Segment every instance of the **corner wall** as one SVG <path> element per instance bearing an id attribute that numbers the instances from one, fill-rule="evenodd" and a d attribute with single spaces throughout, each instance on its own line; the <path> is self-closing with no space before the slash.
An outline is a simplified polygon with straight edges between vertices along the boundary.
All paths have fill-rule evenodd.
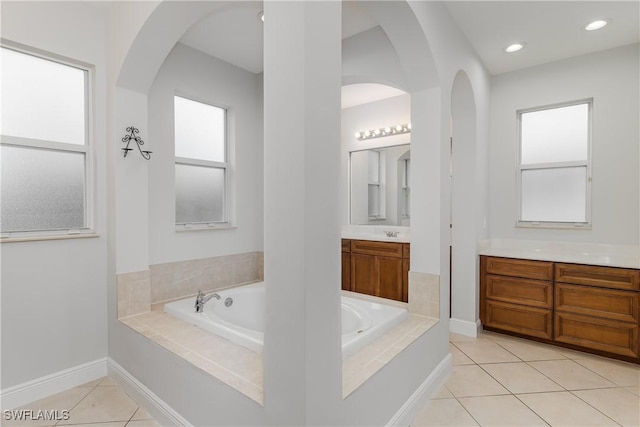
<path id="1" fill-rule="evenodd" d="M 8 2 L 2 1 L 2 38 L 7 40 L 94 65 L 92 92 L 93 116 L 91 142 L 95 151 L 95 229 L 99 236 L 94 238 L 7 243 L 1 243 L 2 283 L 1 331 L 2 341 L 2 390 L 14 386 L 103 358 L 107 355 L 106 296 L 107 241 L 106 190 L 106 91 L 107 61 L 105 49 L 106 22 L 104 5 L 43 2 Z"/>
<path id="2" fill-rule="evenodd" d="M 639 151 L 640 129 L 638 125 L 639 109 L 639 48 L 636 44 L 499 75 L 492 78 L 490 174 L 490 237 L 629 245 L 638 245 L 640 237 L 640 224 Z M 592 188 L 591 195 L 592 229 L 571 230 L 516 228 L 517 205 L 516 198 L 516 150 L 518 142 L 516 119 L 516 110 L 593 97 L 591 156 L 592 162 Z"/>

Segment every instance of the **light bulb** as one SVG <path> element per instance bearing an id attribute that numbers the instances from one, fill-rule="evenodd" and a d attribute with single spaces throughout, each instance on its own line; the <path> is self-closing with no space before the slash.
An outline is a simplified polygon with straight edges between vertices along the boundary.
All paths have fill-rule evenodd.
<path id="1" fill-rule="evenodd" d="M 523 43 L 519 42 L 521 43 L 516 43 L 509 45 L 506 49 L 505 47 L 505 52 L 509 53 L 513 53 L 517 52 L 521 50 L 525 47 L 525 43 Z"/>
<path id="2" fill-rule="evenodd" d="M 595 20 L 586 25 L 584 28 L 587 31 L 593 31 L 602 28 L 608 24 L 608 20 Z"/>

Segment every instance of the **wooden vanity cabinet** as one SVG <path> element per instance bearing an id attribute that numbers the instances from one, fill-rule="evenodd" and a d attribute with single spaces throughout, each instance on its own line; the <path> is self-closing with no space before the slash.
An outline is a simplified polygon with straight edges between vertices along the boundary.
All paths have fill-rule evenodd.
<path id="1" fill-rule="evenodd" d="M 481 272 L 480 284 L 481 298 L 481 305 L 480 314 L 483 325 L 493 328 L 545 339 L 551 339 L 553 332 L 553 295 L 552 278 L 553 270 L 551 262 L 522 260 L 481 256 L 480 266 Z"/>
<path id="2" fill-rule="evenodd" d="M 633 269 L 480 256 L 480 318 L 486 329 L 509 332 L 604 355 L 640 363 L 640 270 Z"/>
<path id="3" fill-rule="evenodd" d="M 554 337 L 555 341 L 634 358 L 640 357 L 640 352 L 638 335 L 640 323 L 640 270 L 561 263 L 555 263 L 555 330 Z"/>
<path id="4" fill-rule="evenodd" d="M 343 252 L 342 289 L 384 298 L 407 302 L 407 285 L 408 263 L 405 263 L 404 252 L 408 253 L 408 244 L 401 243 L 343 239 Z M 347 258 L 345 241 L 349 244 L 350 251 Z M 349 259 L 348 267 L 345 263 Z M 406 244 L 407 249 L 403 248 Z"/>
<path id="5" fill-rule="evenodd" d="M 342 284 L 341 288 L 344 290 L 351 291 L 351 263 L 350 244 L 350 240 L 342 239 L 342 266 L 341 270 L 342 278 Z"/>

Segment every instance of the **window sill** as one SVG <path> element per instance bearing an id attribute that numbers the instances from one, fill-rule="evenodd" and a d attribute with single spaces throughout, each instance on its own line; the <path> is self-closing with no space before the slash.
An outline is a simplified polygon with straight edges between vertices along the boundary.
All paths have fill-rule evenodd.
<path id="1" fill-rule="evenodd" d="M 591 230 L 593 226 L 589 223 L 565 223 L 543 222 L 517 222 L 515 226 L 517 228 L 543 229 L 566 230 Z"/>
<path id="2" fill-rule="evenodd" d="M 194 224 L 188 227 L 184 226 L 176 226 L 174 231 L 178 232 L 204 231 L 227 230 L 234 230 L 239 227 L 230 224 L 224 225 L 217 225 L 211 226 L 204 224 Z"/>
<path id="3" fill-rule="evenodd" d="M 17 236 L 13 237 L 9 236 L 0 238 L 0 243 L 9 243 L 26 242 L 37 241 L 60 240 L 80 239 L 89 238 L 96 238 L 101 236 L 98 233 L 88 232 L 87 233 L 67 234 L 60 234 L 29 236 Z"/>

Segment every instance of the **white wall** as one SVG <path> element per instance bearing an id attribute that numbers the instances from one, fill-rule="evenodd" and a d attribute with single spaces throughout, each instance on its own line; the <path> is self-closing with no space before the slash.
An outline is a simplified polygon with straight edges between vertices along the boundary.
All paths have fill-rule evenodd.
<path id="1" fill-rule="evenodd" d="M 149 121 L 149 138 L 154 152 L 149 167 L 149 242 L 150 264 L 202 258 L 262 250 L 263 242 L 263 165 L 262 110 L 259 76 L 178 43 L 161 67 L 149 93 L 148 99 Z M 202 102 L 227 108 L 228 118 L 229 157 L 231 164 L 229 172 L 233 185 L 229 193 L 230 215 L 234 229 L 220 230 L 176 231 L 175 224 L 173 95 L 179 95 Z"/>
<path id="2" fill-rule="evenodd" d="M 104 4 L 94 3 L 8 2 L 2 1 L 2 38 L 7 40 L 94 65 L 92 143 L 95 149 L 95 227 L 99 237 L 95 238 L 14 243 L 1 243 L 2 278 L 2 335 L 2 389 L 29 381 L 105 357 L 107 352 L 106 327 L 106 297 L 107 233 L 106 212 L 106 57 L 105 53 L 106 9 Z"/>
<path id="3" fill-rule="evenodd" d="M 380 25 L 342 40 L 342 78 L 343 84 L 364 83 L 378 83 L 385 84 L 399 88 L 406 89 L 407 85 L 404 72 L 400 64 L 396 51 L 384 31 Z"/>
<path id="4" fill-rule="evenodd" d="M 411 133 L 360 141 L 355 138 L 356 132 L 384 127 L 390 125 L 410 123 L 411 119 L 411 98 L 409 94 L 347 108 L 342 110 L 341 138 L 342 142 L 341 147 L 340 200 L 340 218 L 343 225 L 350 225 L 349 210 L 349 152 L 382 147 L 407 144 L 411 142 Z"/>
<path id="5" fill-rule="evenodd" d="M 537 240 L 552 240 L 629 245 L 637 245 L 639 241 L 639 196 L 639 115 L 639 73 L 638 44 L 619 48 L 499 75 L 492 78 L 490 174 L 490 229 L 492 238 L 515 238 Z M 516 228 L 516 149 L 517 145 L 516 110 L 581 99 L 593 98 L 592 135 L 592 230 L 551 230 Z"/>

